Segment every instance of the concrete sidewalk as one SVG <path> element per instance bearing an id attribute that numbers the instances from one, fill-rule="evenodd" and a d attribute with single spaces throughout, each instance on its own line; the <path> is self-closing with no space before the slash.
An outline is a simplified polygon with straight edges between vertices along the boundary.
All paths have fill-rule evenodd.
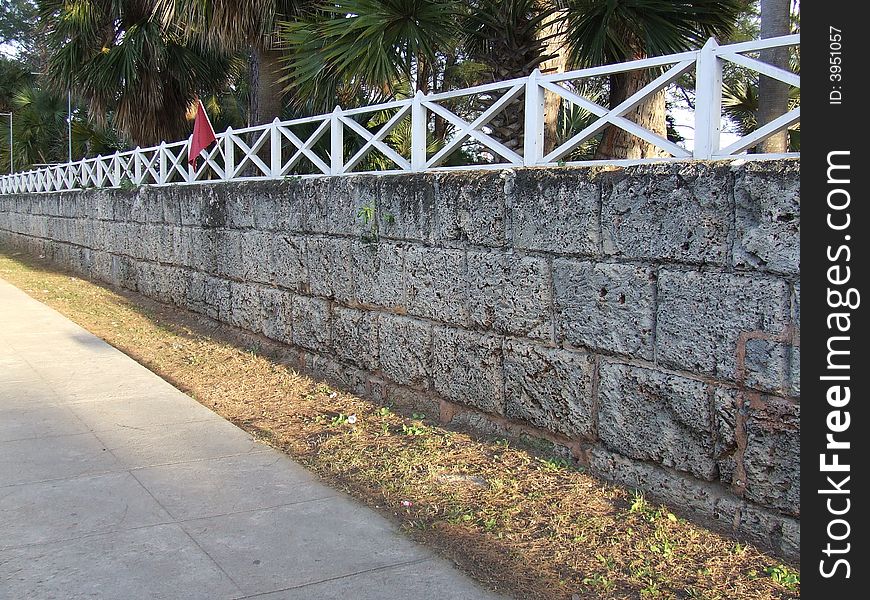
<path id="1" fill-rule="evenodd" d="M 234 599 L 254 597 L 271 600 L 370 599 L 496 599 L 443 560 L 400 535 L 390 522 L 344 495 L 317 482 L 314 477 L 283 454 L 260 443 L 107 344 L 0 279 L 0 599 Z"/>

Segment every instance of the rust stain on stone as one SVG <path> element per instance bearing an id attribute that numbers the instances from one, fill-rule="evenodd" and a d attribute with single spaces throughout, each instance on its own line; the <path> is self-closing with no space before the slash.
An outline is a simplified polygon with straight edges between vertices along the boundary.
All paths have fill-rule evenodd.
<path id="1" fill-rule="evenodd" d="M 761 392 L 747 389 L 746 384 L 746 347 L 749 340 L 759 339 L 774 342 L 786 343 L 795 346 L 799 346 L 799 329 L 790 323 L 779 333 L 766 332 L 761 330 L 741 332 L 738 337 L 735 360 L 736 364 L 735 378 L 739 386 L 736 396 L 736 412 L 734 433 L 736 445 L 734 457 L 735 461 L 735 467 L 732 485 L 734 493 L 742 497 L 746 491 L 747 479 L 744 459 L 748 438 L 746 430 L 746 425 L 748 417 L 748 408 L 762 409 L 766 404 L 761 400 Z"/>

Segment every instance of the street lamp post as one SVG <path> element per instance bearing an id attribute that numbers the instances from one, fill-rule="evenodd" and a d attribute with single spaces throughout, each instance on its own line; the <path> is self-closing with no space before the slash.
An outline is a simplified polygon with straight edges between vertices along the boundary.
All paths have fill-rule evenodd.
<path id="1" fill-rule="evenodd" d="M 9 116 L 9 164 L 10 174 L 13 174 L 13 114 L 11 111 L 6 113 L 0 113 L 0 116 Z"/>
<path id="2" fill-rule="evenodd" d="M 68 89 L 68 119 L 67 117 L 68 125 L 68 161 L 71 165 L 72 161 L 72 139 L 71 126 L 72 122 L 71 103 L 71 89 Z"/>

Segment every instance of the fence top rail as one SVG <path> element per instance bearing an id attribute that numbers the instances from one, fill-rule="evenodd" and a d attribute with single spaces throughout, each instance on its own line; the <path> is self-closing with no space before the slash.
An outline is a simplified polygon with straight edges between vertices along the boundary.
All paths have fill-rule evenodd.
<path id="1" fill-rule="evenodd" d="M 754 59 L 737 55 L 778 47 L 800 45 L 800 33 L 719 46 L 713 39 L 702 49 L 545 75 L 536 70 L 529 76 L 436 93 L 418 93 L 415 97 L 347 109 L 337 107 L 329 113 L 273 122 L 215 133 L 219 145 L 206 155 L 206 163 L 195 169 L 195 178 L 183 171 L 188 168 L 170 157 L 171 164 L 165 165 L 166 150 L 178 157 L 177 151 L 189 146 L 191 138 L 123 151 L 1 175 L 2 193 L 27 190 L 38 184 L 42 191 L 60 191 L 97 180 L 99 184 L 118 185 L 118 173 L 135 178 L 137 184 L 159 185 L 204 183 L 232 179 L 242 180 L 280 178 L 300 159 L 312 160 L 322 173 L 304 173 L 299 176 L 312 176 L 362 173 L 353 169 L 366 151 L 377 150 L 394 159 L 402 158 L 399 168 L 365 172 L 386 174 L 407 171 L 550 165 L 539 146 L 543 130 L 543 114 L 533 114 L 535 102 L 529 95 L 530 90 L 555 92 L 564 89 L 556 83 L 695 62 L 698 66 L 698 77 L 708 76 L 714 100 L 721 95 L 721 79 L 716 80 L 714 71 L 700 73 L 704 55 L 739 63 L 762 74 L 777 73 L 783 81 L 799 85 L 799 74 L 789 76 Z M 445 118 L 453 113 L 441 101 L 473 95 L 507 91 L 500 99 L 493 93 L 495 105 L 503 106 L 521 93 L 526 88 L 526 115 L 522 120 L 520 134 L 526 139 L 523 157 L 487 134 L 487 119 L 478 117 L 460 128 L 459 134 L 508 160 L 504 162 L 441 167 L 427 157 L 426 125 L 427 111 Z M 393 110 L 409 115 L 412 121 L 410 162 L 384 146 L 383 140 L 388 131 L 374 132 L 364 148 L 347 162 L 343 156 L 342 141 L 344 128 L 359 132 L 354 122 L 341 118 Z M 720 109 L 695 111 L 695 130 L 713 129 L 716 146 L 702 157 L 695 151 L 694 158 L 746 158 L 733 153 L 749 144 L 799 123 L 799 112 L 793 111 L 755 132 L 723 148 L 718 145 L 718 133 L 714 133 L 722 116 Z M 249 148 L 239 140 L 241 135 L 269 132 L 283 132 L 264 147 L 265 152 L 280 153 L 264 161 L 255 155 L 263 145 L 262 136 Z M 326 130 L 330 156 L 324 159 L 311 153 L 313 145 Z M 289 128 L 317 123 L 318 130 L 310 137 L 297 137 Z M 292 160 L 285 165 L 280 146 L 285 137 L 301 148 L 291 148 Z M 258 166 L 260 173 L 254 175 L 239 168 L 245 163 Z M 624 128 L 628 125 L 615 114 L 606 119 Z M 200 173 L 207 168 L 213 169 L 213 176 L 198 179 Z M 232 141 L 240 147 L 233 150 L 223 149 L 224 143 Z M 627 130 L 643 137 L 648 133 L 634 127 Z M 572 161 L 568 164 L 591 164 L 598 161 Z M 395 126 L 398 114 L 386 122 Z M 626 164 L 625 160 L 612 160 L 612 164 Z M 236 150 L 244 151 L 241 157 L 234 156 Z M 561 96 L 570 102 L 573 96 Z"/>
<path id="2" fill-rule="evenodd" d="M 780 36 L 750 41 L 719 46 L 718 53 L 741 53 L 777 47 L 800 45 L 800 34 L 791 34 L 793 35 Z"/>

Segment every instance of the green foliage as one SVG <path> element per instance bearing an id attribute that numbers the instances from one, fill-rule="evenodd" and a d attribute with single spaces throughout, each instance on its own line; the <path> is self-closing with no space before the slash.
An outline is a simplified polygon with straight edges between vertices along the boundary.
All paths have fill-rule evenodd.
<path id="1" fill-rule="evenodd" d="M 765 573 L 769 575 L 773 581 L 789 589 L 796 589 L 800 584 L 800 576 L 798 572 L 792 570 L 788 567 L 784 565 L 765 567 Z"/>
<path id="2" fill-rule="evenodd" d="M 0 5 L 0 44 L 6 44 L 13 48 L 21 62 L 32 68 L 38 66 L 41 41 L 37 29 L 38 10 L 37 3 L 33 0 L 4 0 Z"/>
<path id="3" fill-rule="evenodd" d="M 7 112 L 11 110 L 13 106 L 13 99 L 17 91 L 25 87 L 35 85 L 35 77 L 30 71 L 25 63 L 5 57 L 0 56 L 0 112 Z"/>
<path id="4" fill-rule="evenodd" d="M 420 89 L 428 70 L 436 63 L 438 53 L 452 50 L 456 44 L 456 20 L 460 4 L 452 0 L 338 0 L 320 4 L 301 19 L 281 23 L 280 34 L 289 51 L 285 60 L 287 91 L 296 99 L 317 98 L 340 98 L 356 94 L 363 90 L 378 90 L 387 95 L 392 95 L 400 83 L 416 80 L 416 89 Z"/>
<path id="5" fill-rule="evenodd" d="M 186 109 L 200 93 L 220 90 L 234 72 L 236 64 L 229 55 L 192 43 L 185 42 L 183 30 L 152 2 L 130 0 L 99 4 L 84 0 L 40 0 L 41 18 L 49 53 L 48 76 L 58 93 L 71 88 L 88 108 L 89 116 L 97 126 L 105 127 L 110 123 L 135 144 L 144 145 L 185 137 L 189 131 Z"/>
<path id="6" fill-rule="evenodd" d="M 710 36 L 730 34 L 743 7 L 742 0 L 565 0 L 567 41 L 572 62 L 578 65 L 597 65 L 621 62 L 642 57 L 675 53 L 694 47 L 701 47 Z"/>
<path id="7" fill-rule="evenodd" d="M 542 35 L 546 24 L 557 12 L 557 4 L 540 0 L 468 0 L 469 9 L 461 24 L 464 51 L 473 59 L 485 65 L 493 82 L 527 75 L 544 61 L 553 57 L 546 52 L 549 37 Z"/>
<path id="8" fill-rule="evenodd" d="M 124 176 L 120 181 L 118 186 L 121 190 L 130 191 L 137 189 L 138 187 L 128 176 Z"/>

